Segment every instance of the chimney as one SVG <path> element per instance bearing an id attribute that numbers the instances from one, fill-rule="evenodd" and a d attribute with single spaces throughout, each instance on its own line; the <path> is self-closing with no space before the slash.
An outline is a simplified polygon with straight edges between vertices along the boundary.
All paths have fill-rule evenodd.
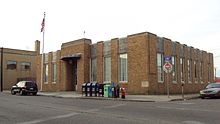
<path id="1" fill-rule="evenodd" d="M 40 42 L 41 41 L 37 40 L 35 42 L 35 50 L 38 56 L 39 54 L 40 56 Z"/>

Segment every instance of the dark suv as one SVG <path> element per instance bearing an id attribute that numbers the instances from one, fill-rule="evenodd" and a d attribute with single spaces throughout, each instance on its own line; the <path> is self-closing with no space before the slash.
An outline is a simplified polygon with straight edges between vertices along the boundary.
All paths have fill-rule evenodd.
<path id="1" fill-rule="evenodd" d="M 37 84 L 35 82 L 31 81 L 21 81 L 16 84 L 17 85 L 12 86 L 11 90 L 11 94 L 14 95 L 17 93 L 19 93 L 21 95 L 26 95 L 32 93 L 33 95 L 37 95 L 38 89 Z"/>

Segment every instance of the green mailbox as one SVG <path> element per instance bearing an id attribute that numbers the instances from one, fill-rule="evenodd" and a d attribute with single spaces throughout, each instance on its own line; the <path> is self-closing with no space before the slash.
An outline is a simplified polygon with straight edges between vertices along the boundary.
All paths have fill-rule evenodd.
<path id="1" fill-rule="evenodd" d="M 107 84 L 105 85 L 104 86 L 104 97 L 109 97 L 109 92 L 110 86 L 111 85 Z"/>

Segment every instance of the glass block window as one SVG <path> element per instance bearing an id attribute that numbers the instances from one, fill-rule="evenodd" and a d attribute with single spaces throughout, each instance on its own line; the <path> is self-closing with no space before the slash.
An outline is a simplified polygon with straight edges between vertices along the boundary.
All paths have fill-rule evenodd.
<path id="1" fill-rule="evenodd" d="M 56 63 L 54 63 L 56 62 L 52 63 L 52 82 L 55 83 L 56 83 Z"/>
<path id="2" fill-rule="evenodd" d="M 48 83 L 48 64 L 44 64 L 45 68 L 44 75 L 44 82 L 45 84 Z"/>
<path id="3" fill-rule="evenodd" d="M 163 54 L 161 53 L 157 53 L 157 76 L 158 82 L 163 82 L 164 81 L 163 70 Z"/>
<path id="4" fill-rule="evenodd" d="M 120 54 L 119 57 L 119 81 L 127 81 L 127 54 Z"/>
<path id="5" fill-rule="evenodd" d="M 180 66 L 181 72 L 180 70 L 181 74 L 181 76 L 180 74 L 181 78 L 181 82 L 184 82 L 184 58 L 180 58 Z"/>
<path id="6" fill-rule="evenodd" d="M 191 82 L 191 59 L 188 59 L 187 63 L 188 67 L 187 65 L 188 73 L 188 82 Z"/>
<path id="7" fill-rule="evenodd" d="M 104 57 L 104 72 L 103 70 L 104 76 L 104 82 L 109 83 L 111 82 L 111 57 Z"/>
<path id="8" fill-rule="evenodd" d="M 94 59 L 91 59 L 91 81 L 97 81 L 96 76 L 97 78 L 96 74 L 97 76 L 97 70 L 96 72 L 97 68 L 96 63 L 96 58 L 92 58 Z"/>
<path id="9" fill-rule="evenodd" d="M 173 69 L 172 74 L 172 79 L 175 84 L 177 81 L 177 77 L 176 72 L 177 74 L 176 67 L 176 56 L 172 56 L 172 64 L 173 68 L 171 69 Z"/>
<path id="10" fill-rule="evenodd" d="M 200 62 L 200 80 L 202 84 L 203 81 L 203 62 Z"/>
<path id="11" fill-rule="evenodd" d="M 196 83 L 198 79 L 196 78 L 198 78 L 197 75 L 197 61 L 194 61 L 194 79 Z"/>

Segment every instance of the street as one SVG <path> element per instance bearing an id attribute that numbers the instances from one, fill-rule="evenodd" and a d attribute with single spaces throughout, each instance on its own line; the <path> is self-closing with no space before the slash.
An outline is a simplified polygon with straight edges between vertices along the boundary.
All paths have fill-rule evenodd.
<path id="1" fill-rule="evenodd" d="M 122 101 L 106 100 L 102 100 L 71 98 L 61 98 L 41 96 L 25 96 L 13 95 L 6 93 L 0 93 L 0 123 L 3 124 L 75 124 L 118 124 L 220 124 L 220 117 L 219 119 L 220 112 L 220 99 L 197 99 L 184 101 L 162 102 L 140 102 Z"/>

